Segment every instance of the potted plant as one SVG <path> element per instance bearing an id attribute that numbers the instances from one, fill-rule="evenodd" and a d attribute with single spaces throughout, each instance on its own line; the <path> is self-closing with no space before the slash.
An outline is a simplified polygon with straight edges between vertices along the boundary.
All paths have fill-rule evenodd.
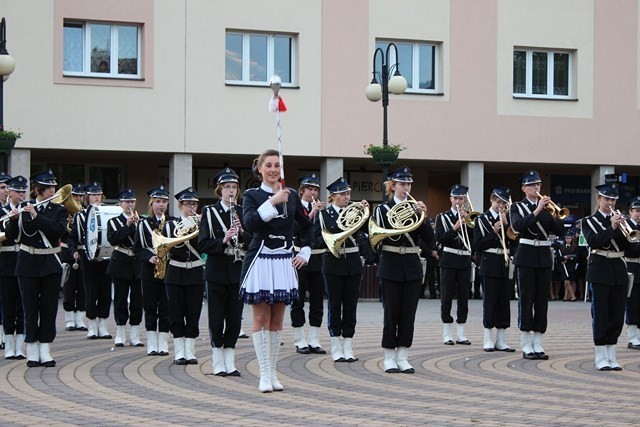
<path id="1" fill-rule="evenodd" d="M 399 144 L 376 145 L 372 144 L 364 145 L 364 154 L 370 155 L 379 165 L 392 165 L 396 161 L 398 157 L 400 152 L 406 148 Z"/>
<path id="2" fill-rule="evenodd" d="M 0 124 L 0 152 L 7 152 L 11 150 L 15 146 L 16 140 L 22 136 L 22 132 L 13 131 L 6 129 Z"/>

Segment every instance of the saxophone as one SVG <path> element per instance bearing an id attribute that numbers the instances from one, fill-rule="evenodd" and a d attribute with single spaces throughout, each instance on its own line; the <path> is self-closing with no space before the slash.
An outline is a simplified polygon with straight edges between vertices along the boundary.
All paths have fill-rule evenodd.
<path id="1" fill-rule="evenodd" d="M 166 273 L 166 269 L 168 258 L 168 253 L 170 248 L 167 248 L 163 246 L 158 246 L 155 250 L 157 258 L 157 262 L 154 268 L 154 278 L 160 280 L 164 279 Z M 161 234 L 166 222 L 166 217 L 163 213 L 162 219 L 157 229 L 155 229 L 152 236 L 153 241 L 153 236 L 157 232 Z"/>

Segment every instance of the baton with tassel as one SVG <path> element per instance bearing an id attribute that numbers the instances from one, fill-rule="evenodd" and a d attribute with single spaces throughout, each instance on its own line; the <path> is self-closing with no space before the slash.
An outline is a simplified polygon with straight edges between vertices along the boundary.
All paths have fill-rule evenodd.
<path id="1" fill-rule="evenodd" d="M 273 92 L 273 96 L 269 103 L 269 112 L 275 112 L 276 122 L 277 148 L 279 153 L 280 171 L 280 180 L 281 188 L 285 189 L 284 163 L 283 159 L 282 138 L 282 130 L 280 122 L 280 112 L 286 112 L 287 108 L 279 94 L 281 86 L 281 79 L 278 75 L 273 75 L 269 82 L 271 88 Z M 283 217 L 287 218 L 288 215 L 287 210 L 287 202 L 283 202 Z"/>

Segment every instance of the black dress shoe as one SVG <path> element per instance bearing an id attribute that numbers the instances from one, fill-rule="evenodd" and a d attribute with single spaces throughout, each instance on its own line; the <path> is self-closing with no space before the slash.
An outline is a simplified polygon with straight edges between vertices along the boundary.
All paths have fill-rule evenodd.
<path id="1" fill-rule="evenodd" d="M 152 351 L 146 354 L 149 356 L 157 356 L 160 354 L 156 351 Z"/>
<path id="2" fill-rule="evenodd" d="M 534 360 L 538 359 L 537 354 L 533 352 L 529 353 L 524 353 L 523 351 L 523 358 L 529 360 Z"/>
<path id="3" fill-rule="evenodd" d="M 140 343 L 133 345 L 134 344 L 130 344 L 130 346 L 135 347 L 142 347 L 146 346 L 141 342 L 138 342 Z"/>
<path id="4" fill-rule="evenodd" d="M 227 373 L 227 376 L 240 377 L 241 377 L 241 373 L 237 370 L 232 371 L 231 373 Z"/>
<path id="5" fill-rule="evenodd" d="M 26 357 L 22 355 L 16 355 L 14 358 L 17 360 L 22 360 L 26 359 Z"/>
<path id="6" fill-rule="evenodd" d="M 456 341 L 456 344 L 465 345 L 471 345 L 471 342 L 468 340 L 463 340 L 461 341 Z"/>
<path id="7" fill-rule="evenodd" d="M 98 336 L 99 339 L 112 339 L 112 335 L 104 335 L 102 336 Z"/>
<path id="8" fill-rule="evenodd" d="M 614 371 L 621 371 L 624 369 L 620 366 L 616 366 L 618 367 L 612 367 L 611 370 Z"/>
<path id="9" fill-rule="evenodd" d="M 326 354 L 326 350 L 319 346 L 315 347 L 309 346 L 309 349 L 310 353 L 315 354 Z"/>
<path id="10" fill-rule="evenodd" d="M 225 371 L 220 371 L 222 372 L 219 372 L 215 374 L 214 375 L 214 376 L 225 377 L 228 375 Z"/>
<path id="11" fill-rule="evenodd" d="M 483 351 L 488 352 L 493 352 L 497 349 L 491 348 L 484 348 Z"/>
<path id="12" fill-rule="evenodd" d="M 549 357 L 546 353 L 542 352 L 535 352 L 536 358 L 540 360 L 548 360 L 549 358 Z"/>
<path id="13" fill-rule="evenodd" d="M 385 369 L 385 373 L 398 373 L 400 372 L 399 368 L 390 368 L 386 370 Z"/>
<path id="14" fill-rule="evenodd" d="M 347 359 L 343 358 L 345 357 L 341 357 L 338 359 L 333 361 L 336 363 L 340 363 L 347 362 Z"/>
<path id="15" fill-rule="evenodd" d="M 40 363 L 40 366 L 47 367 L 55 367 L 56 365 L 56 364 L 55 360 L 51 360 L 49 361 L 48 361 Z"/>
<path id="16" fill-rule="evenodd" d="M 242 339 L 246 339 L 250 337 L 245 333 L 244 333 L 240 335 L 239 336 L 238 338 Z"/>
<path id="17" fill-rule="evenodd" d="M 404 369 L 406 370 L 402 370 L 399 372 L 406 374 L 411 374 L 415 373 L 415 369 L 412 367 L 413 368 Z"/>
<path id="18" fill-rule="evenodd" d="M 300 354 L 310 354 L 310 350 L 309 347 L 297 347 L 296 345 L 296 352 Z"/>
<path id="19" fill-rule="evenodd" d="M 198 363 L 197 359 L 188 359 L 187 361 L 186 359 L 186 364 L 190 365 L 194 365 L 198 364 Z"/>
<path id="20" fill-rule="evenodd" d="M 447 340 L 449 341 L 445 341 L 444 344 L 445 345 L 454 345 L 454 341 L 452 340 Z"/>
<path id="21" fill-rule="evenodd" d="M 39 361 L 35 361 L 29 360 L 27 362 L 27 367 L 38 367 L 40 366 L 40 362 Z"/>
<path id="22" fill-rule="evenodd" d="M 509 347 L 503 348 L 505 349 L 500 349 L 496 347 L 495 349 L 496 351 L 509 352 L 515 352 L 515 349 Z"/>
<path id="23" fill-rule="evenodd" d="M 75 326 L 69 326 L 64 329 L 67 331 L 74 331 L 76 330 Z"/>
<path id="24" fill-rule="evenodd" d="M 87 339 L 93 340 L 98 339 L 98 336 L 96 335 L 89 335 L 91 336 L 87 336 Z"/>
<path id="25" fill-rule="evenodd" d="M 181 359 L 174 360 L 174 364 L 179 365 L 187 365 L 187 360 L 183 358 L 179 358 Z"/>
<path id="26" fill-rule="evenodd" d="M 169 354 L 169 353 L 164 351 L 160 351 L 155 355 L 162 356 L 168 356 Z"/>
<path id="27" fill-rule="evenodd" d="M 124 343 L 117 343 L 116 342 L 115 347 L 123 347 L 125 346 Z"/>
<path id="28" fill-rule="evenodd" d="M 606 366 L 599 368 L 599 371 L 612 371 L 612 368 L 609 366 Z"/>
<path id="29" fill-rule="evenodd" d="M 75 331 L 88 331 L 87 327 L 75 327 Z"/>
<path id="30" fill-rule="evenodd" d="M 345 360 L 349 363 L 350 363 L 354 362 L 359 360 L 360 359 L 356 357 L 352 357 Z"/>
<path id="31" fill-rule="evenodd" d="M 627 346 L 627 348 L 636 350 L 640 350 L 640 345 L 635 345 L 629 342 Z"/>

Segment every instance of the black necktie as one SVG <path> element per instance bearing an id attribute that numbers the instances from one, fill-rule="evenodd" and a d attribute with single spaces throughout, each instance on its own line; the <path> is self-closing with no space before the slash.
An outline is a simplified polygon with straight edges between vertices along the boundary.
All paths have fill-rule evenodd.
<path id="1" fill-rule="evenodd" d="M 311 202 L 307 202 L 307 212 L 311 212 L 312 208 L 312 206 Z"/>

